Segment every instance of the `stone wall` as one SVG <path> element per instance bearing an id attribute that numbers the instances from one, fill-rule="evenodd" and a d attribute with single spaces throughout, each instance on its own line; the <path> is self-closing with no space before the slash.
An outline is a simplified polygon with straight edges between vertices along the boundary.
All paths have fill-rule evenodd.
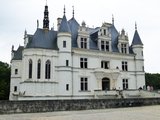
<path id="1" fill-rule="evenodd" d="M 33 101 L 0 101 L 0 114 L 20 113 L 31 113 L 44 112 L 63 111 L 80 110 L 99 109 L 113 108 L 126 107 L 142 106 L 151 105 L 160 105 L 160 98 L 140 98 L 138 99 L 92 99 L 74 100 L 43 100 L 37 101 L 39 100 Z"/>

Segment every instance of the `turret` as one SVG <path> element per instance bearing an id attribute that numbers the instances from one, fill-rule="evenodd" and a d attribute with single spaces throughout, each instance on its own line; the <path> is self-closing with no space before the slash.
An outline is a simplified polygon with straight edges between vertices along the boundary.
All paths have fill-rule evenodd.
<path id="1" fill-rule="evenodd" d="M 133 40 L 131 46 L 133 51 L 136 55 L 136 59 L 143 59 L 143 44 L 137 30 L 137 24 L 135 24 L 135 32 L 133 38 Z"/>
<path id="2" fill-rule="evenodd" d="M 135 32 L 133 38 L 133 40 L 131 46 L 132 49 L 134 54 L 135 54 L 135 60 L 134 58 L 135 62 L 135 71 L 136 85 L 136 89 L 140 88 L 141 87 L 145 86 L 145 76 L 144 78 L 145 74 L 144 67 L 143 50 L 143 44 L 138 33 L 137 28 L 137 24 L 135 24 Z"/>
<path id="3" fill-rule="evenodd" d="M 58 38 L 57 39 L 59 51 L 71 52 L 71 32 L 69 27 L 68 22 L 65 15 L 65 7 L 64 9 L 64 14 L 61 22 L 59 27 L 58 34 Z"/>

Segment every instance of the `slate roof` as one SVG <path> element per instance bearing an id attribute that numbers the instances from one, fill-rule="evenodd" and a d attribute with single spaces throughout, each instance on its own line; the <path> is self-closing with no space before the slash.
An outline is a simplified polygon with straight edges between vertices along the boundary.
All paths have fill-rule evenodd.
<path id="1" fill-rule="evenodd" d="M 73 16 L 68 22 L 69 27 L 70 27 L 72 38 L 72 47 L 78 47 L 77 42 L 78 30 L 80 25 L 79 24 Z"/>
<path id="2" fill-rule="evenodd" d="M 111 25 L 110 29 L 109 29 L 111 33 L 112 49 L 112 51 L 115 52 L 119 52 L 118 47 L 118 38 L 119 34 L 114 25 Z"/>
<path id="3" fill-rule="evenodd" d="M 57 50 L 58 49 L 57 44 L 57 31 L 42 29 L 40 29 L 38 28 L 32 38 L 32 40 L 31 38 L 26 47 L 27 48 L 40 48 L 49 49 L 53 49 Z"/>
<path id="4" fill-rule="evenodd" d="M 59 29 L 59 32 L 69 32 L 70 33 L 71 32 L 70 28 L 68 24 L 68 22 L 66 18 L 65 13 L 64 15 L 61 22 Z"/>
<path id="5" fill-rule="evenodd" d="M 58 50 L 57 41 L 57 33 L 60 32 L 67 32 L 71 33 L 72 45 L 72 47 L 77 48 L 78 46 L 77 44 L 78 30 L 80 26 L 79 24 L 74 17 L 74 15 L 68 22 L 65 15 L 64 13 L 64 15 L 60 25 L 59 31 L 50 30 L 37 28 L 36 33 L 35 31 L 34 35 L 28 35 L 28 44 L 27 44 L 25 49 L 32 48 L 38 48 L 49 49 Z M 90 45 L 89 48 L 91 49 L 98 50 L 98 33 L 100 29 L 100 27 L 96 27 L 98 28 L 88 28 L 90 37 L 89 40 Z M 112 49 L 113 52 L 119 52 L 118 47 L 118 38 L 119 34 L 114 25 L 115 24 L 111 24 L 111 25 L 109 28 L 109 32 L 111 33 Z M 133 54 L 132 45 L 143 45 L 143 44 L 140 38 L 137 30 L 135 30 L 135 31 L 132 43 L 130 47 L 129 48 L 129 53 L 132 54 Z M 24 48 L 25 47 L 20 46 L 17 50 L 18 51 L 14 51 L 14 55 L 13 60 L 21 60 L 22 58 L 22 52 Z"/>
<path id="6" fill-rule="evenodd" d="M 13 56 L 12 60 L 22 60 L 22 52 L 24 48 L 23 46 L 19 46 L 17 50 L 13 50 L 13 52 L 14 56 Z"/>
<path id="7" fill-rule="evenodd" d="M 137 30 L 135 30 L 135 31 L 132 43 L 131 45 L 133 46 L 134 45 L 143 45 L 143 44 L 141 40 Z"/>

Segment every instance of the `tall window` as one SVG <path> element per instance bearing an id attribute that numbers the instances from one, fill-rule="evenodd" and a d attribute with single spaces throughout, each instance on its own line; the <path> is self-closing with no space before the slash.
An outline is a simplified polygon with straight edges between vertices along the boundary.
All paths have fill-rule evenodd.
<path id="1" fill-rule="evenodd" d="M 49 60 L 47 60 L 45 66 L 45 77 L 46 79 L 50 79 L 51 66 L 51 64 Z"/>
<path id="2" fill-rule="evenodd" d="M 123 90 L 129 89 L 128 88 L 128 79 L 123 79 Z"/>
<path id="3" fill-rule="evenodd" d="M 15 69 L 15 74 L 18 74 L 18 69 Z"/>
<path id="4" fill-rule="evenodd" d="M 41 73 L 41 62 L 42 61 L 38 60 L 37 67 L 37 79 L 40 79 Z"/>
<path id="5" fill-rule="evenodd" d="M 101 61 L 101 68 L 108 69 L 109 69 L 109 61 Z"/>
<path id="6" fill-rule="evenodd" d="M 80 58 L 80 68 L 88 68 L 87 59 L 88 58 Z"/>
<path id="7" fill-rule="evenodd" d="M 29 79 L 32 78 L 32 60 L 30 58 L 29 63 Z"/>
<path id="8" fill-rule="evenodd" d="M 128 63 L 126 61 L 122 61 L 122 70 L 124 71 L 128 71 Z"/>
<path id="9" fill-rule="evenodd" d="M 104 29 L 104 35 L 106 35 L 106 29 Z"/>
<path id="10" fill-rule="evenodd" d="M 82 77 L 80 80 L 80 87 L 81 91 L 87 91 L 88 89 L 88 79 L 86 77 Z"/>
<path id="11" fill-rule="evenodd" d="M 14 86 L 14 92 L 17 92 L 17 86 Z"/>
<path id="12" fill-rule="evenodd" d="M 66 48 L 66 41 L 63 41 L 63 48 Z"/>
<path id="13" fill-rule="evenodd" d="M 123 53 L 127 53 L 127 44 L 121 44 L 121 52 Z"/>
<path id="14" fill-rule="evenodd" d="M 109 41 L 103 41 L 102 39 L 101 44 L 101 50 L 104 51 L 109 51 Z"/>
<path id="15" fill-rule="evenodd" d="M 143 50 L 141 53 L 142 57 L 143 55 Z"/>
<path id="16" fill-rule="evenodd" d="M 66 91 L 70 90 L 69 89 L 69 84 L 66 84 Z"/>
<path id="17" fill-rule="evenodd" d="M 66 66 L 69 66 L 69 60 L 66 60 Z"/>
<path id="18" fill-rule="evenodd" d="M 80 44 L 81 48 L 87 49 L 87 38 L 81 38 Z"/>

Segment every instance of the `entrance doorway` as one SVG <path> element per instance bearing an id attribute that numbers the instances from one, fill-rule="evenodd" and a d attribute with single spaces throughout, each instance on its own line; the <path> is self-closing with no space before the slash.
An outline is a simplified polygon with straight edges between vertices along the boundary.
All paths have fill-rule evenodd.
<path id="1" fill-rule="evenodd" d="M 102 90 L 110 90 L 110 79 L 108 78 L 103 78 L 102 81 Z"/>

